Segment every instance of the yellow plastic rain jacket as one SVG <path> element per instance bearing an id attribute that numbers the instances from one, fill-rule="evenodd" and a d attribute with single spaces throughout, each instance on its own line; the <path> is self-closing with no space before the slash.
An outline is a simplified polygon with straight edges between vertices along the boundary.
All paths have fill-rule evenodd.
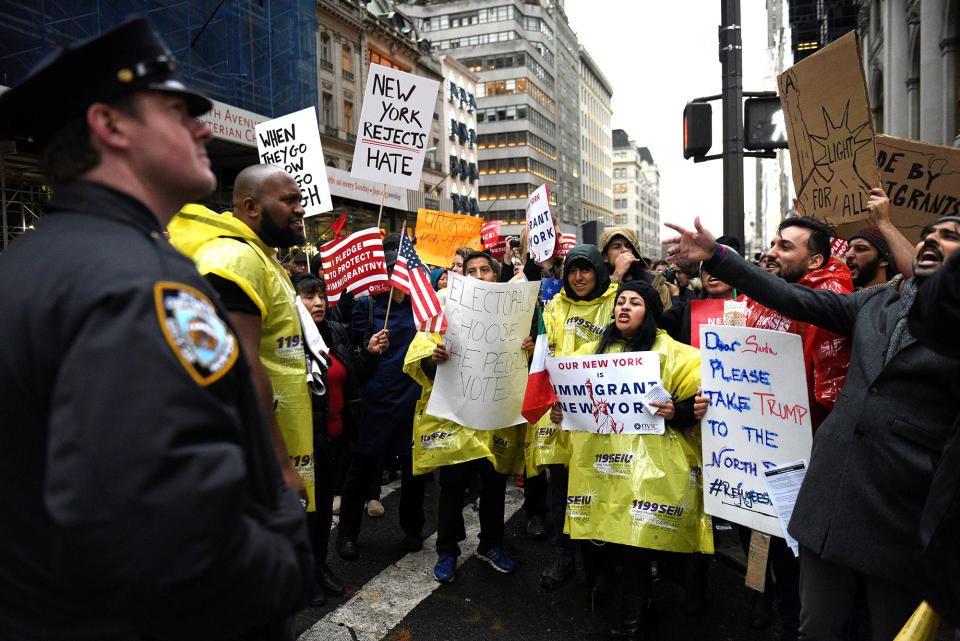
<path id="1" fill-rule="evenodd" d="M 506 474 L 519 473 L 522 469 L 521 443 L 525 424 L 493 430 L 477 430 L 425 413 L 432 392 L 433 380 L 426 375 L 421 366 L 421 359 L 430 356 L 443 337 L 435 333 L 418 332 L 408 349 L 405 359 L 403 371 L 421 385 L 422 393 L 415 410 L 413 427 L 412 468 L 414 474 L 423 474 L 440 467 L 485 458 L 491 461 L 497 471 Z"/>
<path id="2" fill-rule="evenodd" d="M 582 346 L 599 340 L 605 326 L 610 323 L 619 284 L 610 284 L 605 292 L 598 297 L 588 301 L 575 301 L 568 296 L 565 290 L 561 290 L 544 308 L 543 317 L 551 356 L 560 357 L 573 355 Z M 567 435 L 549 419 L 549 411 L 534 425 L 527 428 L 525 432 L 523 448 L 527 476 L 534 476 L 547 464 L 567 464 L 570 455 Z"/>
<path id="3" fill-rule="evenodd" d="M 262 322 L 259 355 L 270 379 L 273 390 L 275 415 L 293 465 L 303 480 L 309 495 L 309 511 L 315 511 L 312 419 L 310 393 L 307 387 L 302 331 L 295 305 L 295 290 L 275 256 L 275 250 L 269 247 L 246 225 L 229 212 L 218 214 L 200 205 L 188 204 L 168 224 L 172 245 L 193 259 L 201 275 L 214 274 L 235 283 L 259 309 Z"/>
<path id="4" fill-rule="evenodd" d="M 595 539 L 665 551 L 713 553 L 712 521 L 703 511 L 701 446 L 699 422 L 680 430 L 667 426 L 664 435 L 597 434 L 580 431 L 567 431 L 571 453 L 565 530 L 575 539 Z M 675 399 L 683 400 L 695 395 L 701 379 L 699 350 L 673 340 L 660 329 L 650 351 L 659 351 L 662 383 Z M 599 340 L 576 350 L 577 355 L 594 354 L 599 345 Z M 624 352 L 625 343 L 617 341 L 605 353 Z"/>

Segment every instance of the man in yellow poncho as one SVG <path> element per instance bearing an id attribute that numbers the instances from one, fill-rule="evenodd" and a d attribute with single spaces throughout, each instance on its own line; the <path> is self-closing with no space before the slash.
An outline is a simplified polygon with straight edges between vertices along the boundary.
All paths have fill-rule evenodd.
<path id="1" fill-rule="evenodd" d="M 651 588 L 651 550 L 713 553 L 712 523 L 703 510 L 699 422 L 708 407 L 708 398 L 698 395 L 700 382 L 700 358 L 698 349 L 676 342 L 656 326 L 663 307 L 658 292 L 645 281 L 629 281 L 618 288 L 613 321 L 605 329 L 600 340 L 577 349 L 577 355 L 645 351 L 659 352 L 661 381 L 671 398 L 661 403 L 648 403 L 667 422 L 664 434 L 597 434 L 579 431 L 568 432 L 571 450 L 569 492 L 572 497 L 589 496 L 589 504 L 568 512 L 567 527 L 572 538 L 598 539 L 620 545 L 613 546 L 623 568 L 623 603 L 620 617 L 610 634 L 616 638 L 643 639 Z M 628 463 L 614 470 L 596 465 L 596 461 L 621 454 Z M 556 407 L 550 411 L 553 419 L 562 422 L 562 412 Z"/>
<path id="2" fill-rule="evenodd" d="M 617 285 L 611 284 L 606 266 L 598 249 L 591 245 L 577 245 L 568 252 L 563 265 L 563 290 L 546 305 L 543 314 L 550 355 L 557 357 L 572 355 L 581 346 L 599 339 L 604 326 L 609 323 L 613 309 Z M 549 589 L 556 589 L 570 577 L 574 569 L 574 544 L 563 531 L 567 493 L 567 465 L 569 454 L 567 439 L 557 424 L 545 414 L 536 425 L 530 427 L 525 441 L 525 452 L 528 473 L 550 466 L 549 498 L 553 538 L 554 556 L 540 576 L 540 586 Z"/>
<path id="3" fill-rule="evenodd" d="M 515 563 L 502 549 L 506 474 L 519 458 L 521 426 L 513 426 L 496 430 L 477 430 L 427 415 L 425 411 L 432 391 L 437 365 L 448 361 L 450 357 L 439 335 L 420 332 L 407 351 L 404 371 L 422 385 L 423 391 L 414 419 L 414 435 L 430 439 L 439 438 L 454 444 L 456 451 L 444 453 L 446 459 L 455 458 L 455 462 L 439 467 L 440 492 L 436 549 L 439 557 L 434 569 L 435 578 L 441 582 L 451 582 L 455 579 L 456 564 L 460 551 L 459 543 L 466 538 L 463 517 L 463 497 L 470 476 L 475 470 L 479 471 L 481 487 L 479 507 L 480 532 L 477 556 L 498 571 L 508 573 L 514 571 Z M 464 261 L 465 276 L 496 283 L 497 276 L 492 258 L 486 253 L 471 253 Z M 422 472 L 432 468 L 424 466 L 424 459 L 436 461 L 429 451 L 424 450 L 419 441 L 414 446 L 414 469 Z M 522 346 L 532 348 L 532 340 L 527 337 Z M 431 427 L 425 430 L 422 425 L 430 423 Z"/>
<path id="4" fill-rule="evenodd" d="M 220 215 L 200 205 L 186 205 L 168 226 L 172 244 L 195 261 L 199 271 L 219 293 L 237 331 L 241 345 L 248 359 L 271 430 L 274 445 L 286 483 L 299 492 L 312 512 L 314 478 L 311 403 L 306 377 L 302 331 L 295 305 L 295 290 L 276 258 L 274 247 L 289 247 L 305 242 L 300 191 L 293 179 L 281 168 L 270 165 L 253 165 L 242 170 L 234 181 L 234 210 Z"/>

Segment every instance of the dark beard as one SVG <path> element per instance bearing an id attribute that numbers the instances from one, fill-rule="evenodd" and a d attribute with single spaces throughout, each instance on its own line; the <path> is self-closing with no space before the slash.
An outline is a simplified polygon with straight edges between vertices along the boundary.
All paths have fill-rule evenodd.
<path id="1" fill-rule="evenodd" d="M 272 213 L 264 206 L 261 210 L 261 215 L 262 221 L 259 235 L 261 239 L 266 245 L 271 247 L 286 248 L 294 246 L 301 245 L 306 242 L 305 235 L 294 231 L 288 228 L 283 228 L 277 225 L 274 221 Z"/>
<path id="2" fill-rule="evenodd" d="M 795 270 L 786 266 L 779 262 L 780 267 L 779 274 L 778 272 L 779 277 L 789 283 L 797 283 L 806 273 L 805 269 L 801 267 L 797 267 Z"/>
<path id="3" fill-rule="evenodd" d="M 880 258 L 878 257 L 858 269 L 857 275 L 853 280 L 853 285 L 856 287 L 863 287 L 870 283 L 876 276 L 878 274 Z"/>

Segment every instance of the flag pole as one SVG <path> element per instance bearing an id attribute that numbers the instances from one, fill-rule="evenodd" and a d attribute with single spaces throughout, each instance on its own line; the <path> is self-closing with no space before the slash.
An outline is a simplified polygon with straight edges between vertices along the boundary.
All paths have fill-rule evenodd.
<path id="1" fill-rule="evenodd" d="M 381 222 L 383 210 L 384 201 L 386 188 L 386 183 L 384 183 L 382 187 L 380 208 L 379 209 L 377 225 L 378 230 L 379 230 Z"/>
<path id="2" fill-rule="evenodd" d="M 391 284 L 390 295 L 388 300 L 388 304 L 385 317 L 384 330 L 388 329 L 387 328 L 387 324 L 389 319 L 390 308 L 392 304 L 392 296 L 394 288 L 395 288 L 392 283 L 392 276 L 391 279 Z M 401 244 L 405 233 L 405 219 L 402 223 L 401 236 Z"/>

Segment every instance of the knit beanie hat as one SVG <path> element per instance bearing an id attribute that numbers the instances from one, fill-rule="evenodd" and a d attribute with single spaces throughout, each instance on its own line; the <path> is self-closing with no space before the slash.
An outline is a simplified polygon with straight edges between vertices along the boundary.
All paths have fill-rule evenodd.
<path id="1" fill-rule="evenodd" d="M 654 320 L 659 324 L 663 311 L 663 304 L 659 292 L 647 282 L 640 280 L 631 280 L 623 283 L 617 291 L 616 298 L 619 298 L 620 294 L 625 291 L 632 291 L 637 293 L 643 298 L 646 311 L 651 314 Z"/>
<path id="2" fill-rule="evenodd" d="M 848 242 L 858 238 L 862 238 L 874 246 L 878 251 L 883 259 L 890 265 L 890 269 L 896 269 L 890 248 L 877 226 L 871 226 L 862 229 L 849 237 Z"/>

